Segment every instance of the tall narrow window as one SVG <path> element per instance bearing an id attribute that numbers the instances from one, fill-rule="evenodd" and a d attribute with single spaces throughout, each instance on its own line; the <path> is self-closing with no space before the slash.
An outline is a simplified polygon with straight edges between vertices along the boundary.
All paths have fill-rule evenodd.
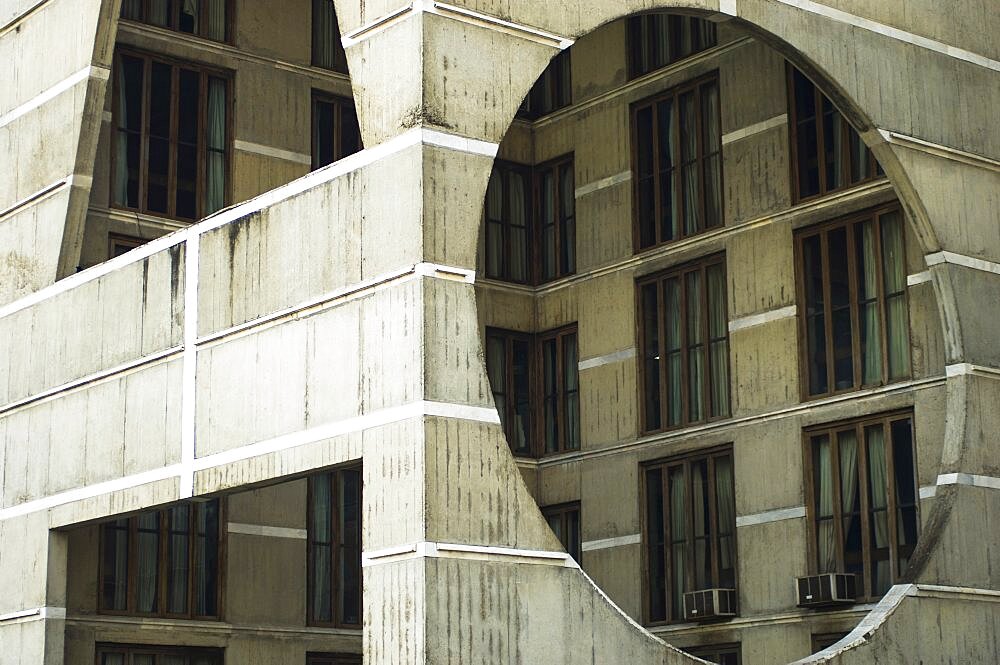
<path id="1" fill-rule="evenodd" d="M 717 75 L 709 77 L 677 88 L 632 106 L 634 180 L 635 248 L 641 250 L 700 233 L 723 224 L 722 201 L 720 101 Z"/>
<path id="2" fill-rule="evenodd" d="M 362 144 L 358 122 L 353 101 L 348 99 L 314 91 L 313 96 L 313 116 L 312 163 L 313 169 L 320 168 L 361 150 Z"/>
<path id="3" fill-rule="evenodd" d="M 115 131 L 112 165 L 112 201 L 115 206 L 193 222 L 225 206 L 229 157 L 228 102 L 228 81 L 223 75 L 195 66 L 169 62 L 132 52 L 120 52 L 116 58 L 113 115 Z"/>
<path id="4" fill-rule="evenodd" d="M 165 510 L 141 513 L 135 517 L 111 521 L 101 526 L 100 585 L 100 609 L 109 613 L 198 618 L 215 618 L 219 616 L 220 573 L 220 506 L 218 500 L 183 503 Z"/>
<path id="5" fill-rule="evenodd" d="M 690 654 L 712 663 L 719 665 L 741 665 L 741 652 L 739 644 L 731 644 L 727 645 L 721 645 L 703 646 L 685 649 Z"/>
<path id="6" fill-rule="evenodd" d="M 488 329 L 487 336 L 486 365 L 495 403 L 509 444 L 514 454 L 531 455 L 532 418 L 531 413 L 531 375 L 532 337 L 528 334 L 492 329 Z"/>
<path id="7" fill-rule="evenodd" d="M 362 473 L 360 467 L 351 467 L 314 476 L 309 479 L 308 567 L 308 616 L 310 625 L 341 627 L 359 627 L 361 623 L 362 600 L 361 583 L 361 539 Z"/>
<path id="8" fill-rule="evenodd" d="M 544 454 L 580 449 L 580 413 L 578 371 L 578 355 L 576 326 L 540 335 L 538 341 L 540 353 L 542 415 L 541 419 Z"/>
<path id="9" fill-rule="evenodd" d="M 685 592 L 713 588 L 734 589 L 736 584 L 736 535 L 733 463 L 729 448 L 670 460 L 645 467 L 646 530 L 647 600 L 647 614 L 650 623 L 663 623 L 683 620 L 683 596 Z"/>
<path id="10" fill-rule="evenodd" d="M 112 644 L 97 644 L 97 665 L 222 665 L 223 661 L 222 649 L 215 649 L 180 647 L 146 646 L 127 646 Z"/>
<path id="11" fill-rule="evenodd" d="M 687 16 L 662 13 L 650 13 L 628 19 L 628 34 L 629 74 L 631 79 L 658 69 L 715 45 L 717 40 L 715 24 L 709 21 Z"/>
<path id="12" fill-rule="evenodd" d="M 799 70 L 789 65 L 788 70 L 792 138 L 793 186 L 794 199 L 801 200 L 831 192 L 885 175 L 880 166 L 857 132 L 824 94 Z"/>
<path id="13" fill-rule="evenodd" d="M 229 19 L 231 12 L 230 0 L 122 0 L 121 18 L 140 22 L 221 42 L 231 41 Z"/>
<path id="14" fill-rule="evenodd" d="M 346 55 L 342 44 L 340 31 L 332 0 L 312 0 L 312 65 L 346 74 L 348 71 Z"/>
<path id="15" fill-rule="evenodd" d="M 799 300 L 804 305 L 800 317 L 801 335 L 804 339 L 804 393 L 810 398 L 887 383 L 908 377 L 910 373 L 910 350 L 902 217 L 899 207 L 893 206 L 804 230 L 796 238 L 798 256 Z"/>
<path id="16" fill-rule="evenodd" d="M 120 256 L 135 248 L 144 244 L 149 241 L 136 237 L 117 234 L 109 234 L 108 257 L 113 258 Z"/>
<path id="17" fill-rule="evenodd" d="M 578 502 L 546 507 L 542 509 L 543 516 L 567 553 L 579 563 L 581 559 L 580 506 Z"/>
<path id="18" fill-rule="evenodd" d="M 724 256 L 715 256 L 693 264 L 686 265 L 639 281 L 642 361 L 643 431 L 649 433 L 728 416 L 730 411 L 728 324 Z"/>
<path id="19" fill-rule="evenodd" d="M 526 167 L 504 162 L 497 162 L 491 174 L 487 191 L 485 211 L 486 231 L 486 277 L 513 282 L 524 283 L 531 281 L 529 275 L 529 260 L 530 170 Z"/>
<path id="20" fill-rule="evenodd" d="M 574 167 L 572 156 L 534 168 L 537 207 L 536 224 L 538 238 L 535 246 L 539 248 L 540 260 L 539 273 L 536 281 L 545 282 L 575 273 L 576 269 L 575 247 L 576 243 Z"/>
<path id="21" fill-rule="evenodd" d="M 806 433 L 808 480 L 811 490 L 810 514 L 812 527 L 812 548 L 816 573 L 849 573 L 857 576 L 859 600 L 880 598 L 907 568 L 918 537 L 919 525 L 913 430 L 910 414 L 895 414 L 809 429 Z"/>
<path id="22" fill-rule="evenodd" d="M 536 119 L 567 106 L 571 103 L 571 69 L 570 50 L 567 49 L 555 56 L 534 85 L 518 111 L 518 116 L 527 119 Z"/>

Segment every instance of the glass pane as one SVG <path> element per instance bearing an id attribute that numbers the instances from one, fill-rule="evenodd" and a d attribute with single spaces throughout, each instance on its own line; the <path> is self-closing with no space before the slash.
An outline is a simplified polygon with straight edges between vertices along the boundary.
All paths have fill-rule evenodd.
<path id="1" fill-rule="evenodd" d="M 556 452 L 559 448 L 558 397 L 559 390 L 558 379 L 558 367 L 557 344 L 555 339 L 544 340 L 542 347 L 542 372 L 544 407 L 544 440 L 546 452 Z"/>
<path id="2" fill-rule="evenodd" d="M 834 360 L 834 378 L 836 390 L 854 387 L 854 365 L 851 311 L 851 286 L 848 261 L 847 231 L 844 227 L 831 230 L 828 234 L 828 244 L 830 289 Z"/>
<path id="3" fill-rule="evenodd" d="M 871 595 L 882 595 L 891 585 L 890 554 L 890 541 L 886 452 L 883 425 L 865 427 L 869 492 L 870 527 L 869 542 L 871 562 Z"/>
<path id="4" fill-rule="evenodd" d="M 817 555 L 818 573 L 836 572 L 836 554 L 837 550 L 834 521 L 834 496 L 830 439 L 827 434 L 812 438 L 811 446 L 814 452 L 813 467 L 813 481 L 815 497 L 815 511 L 817 523 Z"/>
<path id="5" fill-rule="evenodd" d="M 683 377 L 682 370 L 681 329 L 682 331 L 681 308 L 680 278 L 670 278 L 663 283 L 665 306 L 664 324 L 666 335 L 665 340 L 667 352 L 666 367 L 666 379 L 668 418 L 668 425 L 675 425 L 680 424 L 682 417 L 683 400 L 682 393 Z"/>
<path id="6" fill-rule="evenodd" d="M 193 611 L 196 616 L 216 616 L 218 612 L 217 596 L 219 563 L 219 505 L 217 500 L 195 503 L 195 513 L 197 532 L 194 555 L 194 583 L 195 605 Z"/>
<path id="7" fill-rule="evenodd" d="M 102 525 L 102 550 L 101 601 L 103 609 L 122 611 L 127 609 L 128 557 L 128 546 L 129 520 L 121 519 Z"/>
<path id="8" fill-rule="evenodd" d="M 660 227 L 661 241 L 671 240 L 680 236 L 678 225 L 680 220 L 676 207 L 679 201 L 676 195 L 676 180 L 674 170 L 674 164 L 676 156 L 674 114 L 672 100 L 667 100 L 656 103 L 657 115 L 658 149 L 657 153 L 660 193 Z"/>
<path id="9" fill-rule="evenodd" d="M 688 354 L 688 417 L 690 421 L 698 421 L 704 419 L 704 369 L 703 320 L 701 274 L 698 270 L 686 274 L 685 278 L 686 288 L 686 319 Z"/>
<path id="10" fill-rule="evenodd" d="M 510 172 L 509 177 L 509 222 L 510 237 L 509 278 L 515 281 L 526 282 L 528 274 L 527 217 L 528 188 L 526 181 L 527 176 L 519 172 Z"/>
<path id="11" fill-rule="evenodd" d="M 645 431 L 651 431 L 659 429 L 661 425 L 660 408 L 660 382 L 661 362 L 659 346 L 660 342 L 658 320 L 659 312 L 657 300 L 657 284 L 653 283 L 641 286 L 643 346 L 643 387 Z"/>
<path id="12" fill-rule="evenodd" d="M 707 458 L 691 463 L 692 485 L 692 512 L 693 536 L 695 540 L 695 557 L 694 562 L 695 588 L 702 589 L 711 587 L 713 581 L 710 542 L 711 531 L 710 516 L 711 517 Z"/>
<path id="13" fill-rule="evenodd" d="M 157 591 L 158 573 L 159 535 L 160 513 L 155 512 L 141 514 L 136 518 L 138 522 L 136 576 L 136 610 L 141 613 L 152 613 L 158 611 L 158 596 Z"/>
<path id="14" fill-rule="evenodd" d="M 858 481 L 858 450 L 857 437 L 854 429 L 837 432 L 837 445 L 839 452 L 839 465 L 843 538 L 843 552 L 846 572 L 861 575 L 863 571 L 863 550 L 861 524 L 861 504 Z"/>
<path id="15" fill-rule="evenodd" d="M 338 159 L 346 157 L 361 150 L 362 146 L 359 126 L 356 112 L 352 103 L 346 103 L 341 106 L 341 150 Z"/>
<path id="16" fill-rule="evenodd" d="M 821 394 L 828 391 L 827 363 L 827 346 L 825 330 L 822 247 L 820 234 L 805 238 L 802 242 L 803 270 L 802 276 L 806 298 L 806 348 L 809 380 L 809 391 L 810 395 Z"/>
<path id="17" fill-rule="evenodd" d="M 857 262 L 860 340 L 862 364 L 862 381 L 866 386 L 882 382 L 882 349 L 881 328 L 878 297 L 878 281 L 877 248 L 874 223 L 870 220 L 854 225 Z"/>
<path id="18" fill-rule="evenodd" d="M 169 536 L 167 542 L 167 612 L 174 614 L 186 614 L 188 610 L 188 588 L 190 541 L 190 507 L 185 504 L 171 509 L 167 511 L 169 522 Z"/>
<path id="19" fill-rule="evenodd" d="M 887 297 L 886 306 L 889 376 L 890 380 L 906 377 L 910 374 L 909 359 L 909 326 L 905 292 L 906 288 L 905 262 L 903 252 L 902 220 L 898 211 L 880 217 L 882 241 L 884 290 Z"/>
<path id="20" fill-rule="evenodd" d="M 565 546 L 567 551 L 575 560 L 580 561 L 580 515 L 578 510 L 572 510 L 565 513 L 566 521 L 566 535 Z"/>
<path id="21" fill-rule="evenodd" d="M 101 654 L 101 665 L 125 665 L 125 654 L 121 653 L 108 653 L 106 652 Z"/>
<path id="22" fill-rule="evenodd" d="M 324 622 L 332 621 L 332 544 L 333 474 L 316 475 L 310 479 L 310 493 L 311 508 L 309 536 L 312 556 L 310 576 L 311 580 L 310 593 L 310 602 L 313 620 Z"/>
<path id="23" fill-rule="evenodd" d="M 671 554 L 671 600 L 672 616 L 677 617 L 683 617 L 683 593 L 688 590 L 686 561 L 687 557 L 686 550 L 687 533 L 686 524 L 686 486 L 683 467 L 676 467 L 669 470 L 670 528 Z"/>
<path id="24" fill-rule="evenodd" d="M 170 27 L 171 19 L 173 13 L 172 10 L 173 0 L 148 0 L 149 4 L 149 15 L 146 22 L 163 27 Z"/>
<path id="25" fill-rule="evenodd" d="M 182 0 L 180 7 L 180 19 L 178 29 L 179 31 L 194 34 L 199 34 L 199 17 L 201 0 Z"/>
<path id="26" fill-rule="evenodd" d="M 653 162 L 654 147 L 653 126 L 653 109 L 650 105 L 638 110 L 636 114 L 636 138 L 637 172 L 636 176 L 638 201 L 637 208 L 640 243 L 640 247 L 648 247 L 656 244 L 655 218 L 655 201 L 654 188 L 656 183 Z"/>
<path id="27" fill-rule="evenodd" d="M 555 175 L 551 169 L 541 173 L 539 180 L 539 190 L 538 194 L 539 200 L 539 217 L 538 222 L 541 226 L 542 240 L 541 254 L 542 272 L 542 279 L 546 280 L 553 279 L 556 275 L 556 261 L 557 257 L 555 242 L 556 210 L 556 184 Z"/>
<path id="28" fill-rule="evenodd" d="M 844 186 L 844 165 L 843 161 L 844 149 L 844 120 L 840 114 L 835 108 L 830 100 L 824 97 L 822 102 L 823 106 L 824 156 L 825 162 L 826 188 L 828 192 Z"/>
<path id="29" fill-rule="evenodd" d="M 560 268 L 561 274 L 570 274 L 575 272 L 576 237 L 575 232 L 575 184 L 573 165 L 569 164 L 560 167 L 560 189 L 561 193 L 560 204 L 561 217 L 560 244 Z"/>
<path id="30" fill-rule="evenodd" d="M 204 215 L 210 214 L 224 207 L 226 180 L 226 168 L 225 147 L 226 143 L 227 83 L 223 79 L 209 78 L 207 112 L 207 133 L 208 161 L 206 170 L 205 203 Z"/>
<path id="31" fill-rule="evenodd" d="M 725 588 L 735 588 L 736 573 L 735 522 L 735 499 L 732 457 L 727 456 L 714 458 L 718 543 L 719 586 Z"/>
<path id="32" fill-rule="evenodd" d="M 664 502 L 662 480 L 662 472 L 658 469 L 648 469 L 646 475 L 647 552 L 649 585 L 650 620 L 655 621 L 666 620 L 665 594 L 666 588 L 665 551 L 664 517 L 663 510 Z"/>
<path id="33" fill-rule="evenodd" d="M 578 449 L 580 445 L 579 383 L 578 378 L 578 361 L 577 334 L 571 334 L 563 337 L 563 384 L 565 392 L 565 404 L 564 408 L 565 418 L 565 448 L 570 449 Z"/>
<path id="34" fill-rule="evenodd" d="M 203 30 L 204 36 L 210 39 L 218 41 L 226 41 L 227 33 L 226 0 L 202 0 L 206 5 L 206 25 Z"/>
<path id="35" fill-rule="evenodd" d="M 529 435 L 531 431 L 530 416 L 531 411 L 530 392 L 530 346 L 527 341 L 514 339 L 512 343 L 513 383 L 515 402 L 515 420 L 510 432 L 511 439 L 510 443 L 515 452 L 524 453 L 529 452 L 530 446 Z"/>
<path id="36" fill-rule="evenodd" d="M 360 624 L 361 600 L 361 473 L 357 470 L 346 470 L 341 472 L 340 513 L 340 531 L 342 535 L 340 563 L 340 611 L 342 623 L 354 625 Z"/>

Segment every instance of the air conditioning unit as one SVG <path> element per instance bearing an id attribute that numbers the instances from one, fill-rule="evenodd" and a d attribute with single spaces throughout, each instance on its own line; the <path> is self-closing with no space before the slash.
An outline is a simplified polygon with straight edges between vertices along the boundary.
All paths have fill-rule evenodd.
<path id="1" fill-rule="evenodd" d="M 796 578 L 798 607 L 815 608 L 855 604 L 857 594 L 857 582 L 855 574 L 831 573 Z"/>
<path id="2" fill-rule="evenodd" d="M 683 597 L 684 605 L 684 618 L 689 621 L 708 621 L 728 618 L 737 616 L 737 595 L 735 589 L 721 588 L 713 588 L 684 593 Z"/>

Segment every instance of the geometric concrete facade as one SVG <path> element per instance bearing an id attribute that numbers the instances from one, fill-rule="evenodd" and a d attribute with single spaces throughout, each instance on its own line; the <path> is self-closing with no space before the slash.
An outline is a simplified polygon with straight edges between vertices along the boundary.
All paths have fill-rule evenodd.
<path id="1" fill-rule="evenodd" d="M 116 42 L 153 50 L 166 41 L 120 21 L 120 0 L 8 0 L 0 8 L 0 61 L 6 62 L 0 115 L 0 283 L 0 664 L 93 663 L 95 643 L 224 646 L 226 662 L 303 662 L 305 652 L 364 652 L 365 663 L 699 663 L 672 646 L 741 642 L 743 663 L 1000 662 L 1000 138 L 1000 14 L 989 0 L 960 0 L 945 11 L 929 0 L 898 7 L 868 0 L 764 0 L 584 2 L 335 0 L 366 150 L 312 173 L 301 163 L 244 151 L 233 158 L 232 206 L 107 262 L 94 238 L 124 222 L 107 211 L 109 75 Z M 795 610 L 791 579 L 806 572 L 802 427 L 904 408 L 914 411 L 922 528 L 909 568 L 879 603 L 826 617 Z M 912 378 L 906 382 L 806 405 L 799 398 L 792 236 L 797 228 L 898 199 L 905 216 Z M 643 628 L 638 470 L 643 462 L 726 441 L 735 448 L 741 620 L 704 627 Z M 643 439 L 636 424 L 635 278 L 719 250 L 727 254 L 733 415 L 721 424 Z M 713 69 L 720 70 L 725 198 L 725 228 L 641 258 L 633 258 L 628 157 L 627 104 Z M 220 623 L 108 617 L 96 613 L 97 523 L 179 500 L 227 496 L 226 609 Z M 534 165 L 572 150 L 576 155 L 579 274 L 562 284 L 516 288 L 482 279 L 482 207 L 495 156 Z M 484 327 L 536 332 L 579 320 L 584 443 L 578 454 L 539 460 L 514 459 L 506 442 L 483 362 Z M 258 91 L 321 87 L 348 93 L 346 77 L 321 81 L 308 67 L 307 3 L 297 0 L 293 11 L 271 2 L 236 2 L 239 48 L 201 45 L 189 55 L 236 69 L 235 141 L 306 153 L 285 125 L 307 125 L 306 111 Z M 305 481 L 317 469 L 363 462 L 364 629 L 317 629 L 304 623 Z M 784 58 L 814 79 L 866 140 L 888 177 L 808 204 L 793 204 L 788 188 L 788 127 L 768 123 L 785 112 Z M 649 10 L 681 10 L 718 22 L 719 47 L 630 87 L 624 84 L 624 17 Z M 521 101 L 553 56 L 574 43 L 574 111 L 533 124 L 513 120 Z M 583 504 L 583 568 L 566 555 L 537 508 L 574 499 Z M 809 633 L 849 632 L 847 638 L 809 657 Z"/>

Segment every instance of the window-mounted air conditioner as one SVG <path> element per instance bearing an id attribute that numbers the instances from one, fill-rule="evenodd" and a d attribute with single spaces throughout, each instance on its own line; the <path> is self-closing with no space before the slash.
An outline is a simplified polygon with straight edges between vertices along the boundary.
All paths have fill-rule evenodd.
<path id="1" fill-rule="evenodd" d="M 855 604 L 857 594 L 857 580 L 855 574 L 831 573 L 826 573 L 817 575 L 796 578 L 798 607 L 815 608 Z"/>
<path id="2" fill-rule="evenodd" d="M 684 618 L 689 621 L 708 621 L 728 618 L 737 616 L 737 595 L 735 589 L 721 588 L 713 588 L 684 593 L 683 597 L 684 605 Z"/>

